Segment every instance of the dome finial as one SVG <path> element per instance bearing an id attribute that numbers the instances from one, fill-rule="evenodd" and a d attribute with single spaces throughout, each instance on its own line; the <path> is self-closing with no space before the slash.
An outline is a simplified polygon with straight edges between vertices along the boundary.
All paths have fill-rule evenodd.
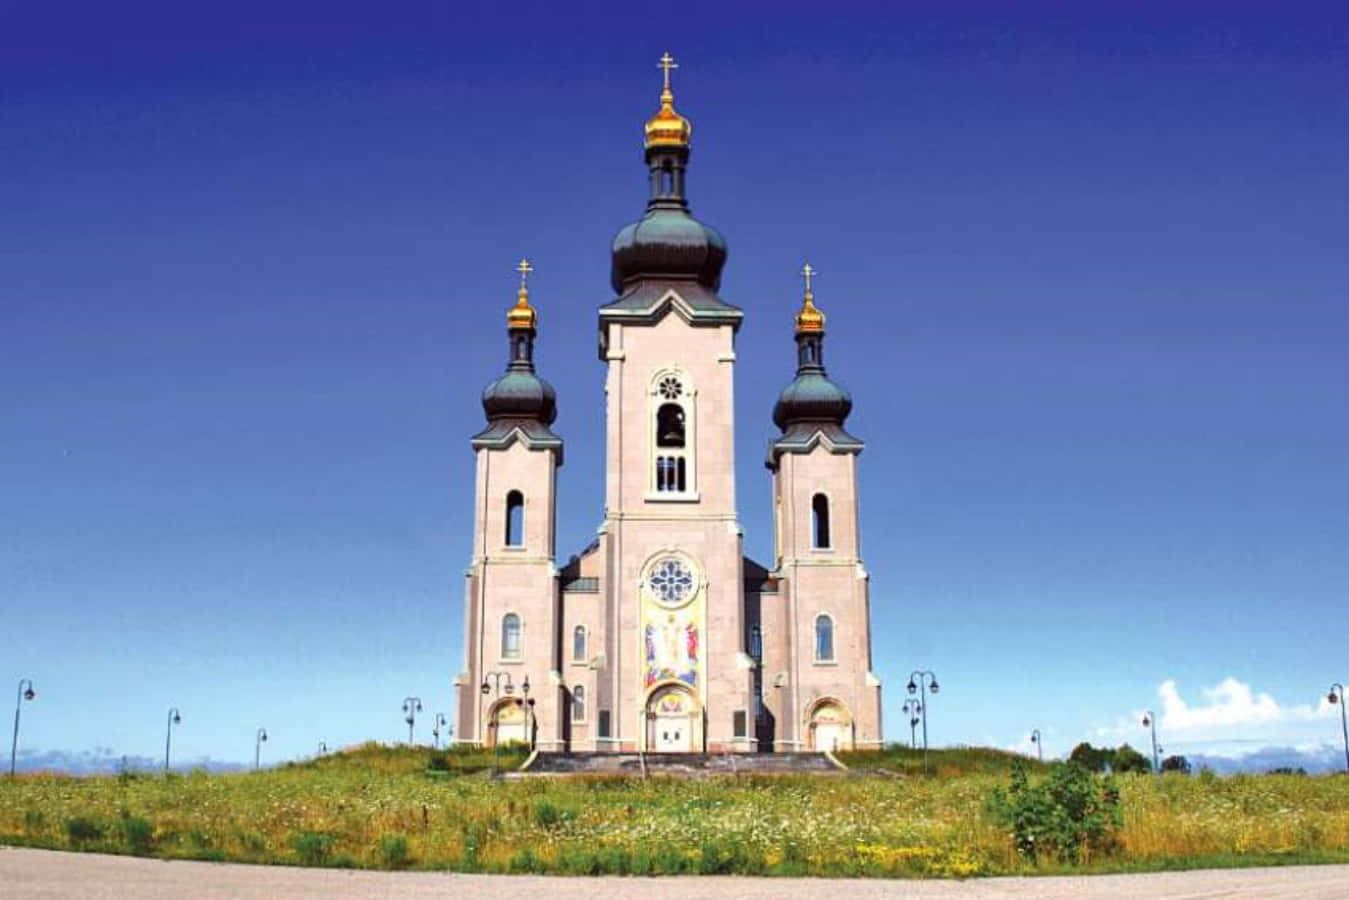
<path id="1" fill-rule="evenodd" d="M 537 322 L 537 313 L 529 302 L 528 285 L 527 281 L 528 277 L 533 271 L 533 267 L 526 258 L 522 258 L 515 268 L 520 274 L 520 285 L 517 295 L 517 303 L 508 314 L 508 327 L 514 329 L 518 328 L 535 329 Z"/>
<path id="2" fill-rule="evenodd" d="M 820 332 L 824 330 L 825 320 L 824 314 L 813 304 L 812 277 L 818 274 L 818 270 L 812 267 L 807 260 L 800 271 L 805 283 L 805 288 L 803 304 L 795 319 L 797 333 L 812 332 Z"/>
<path id="3" fill-rule="evenodd" d="M 645 123 L 645 148 L 657 146 L 672 146 L 687 147 L 691 136 L 691 123 L 674 110 L 674 98 L 670 82 L 670 71 L 679 67 L 672 56 L 667 51 L 661 58 L 657 66 L 663 70 L 664 81 L 660 101 L 661 105 L 659 111 Z"/>

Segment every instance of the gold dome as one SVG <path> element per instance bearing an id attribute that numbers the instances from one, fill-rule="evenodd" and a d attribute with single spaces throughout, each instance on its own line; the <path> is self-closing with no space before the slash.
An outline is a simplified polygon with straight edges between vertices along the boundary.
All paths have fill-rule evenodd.
<path id="1" fill-rule="evenodd" d="M 670 70 L 679 67 L 667 51 L 661 59 L 659 65 L 664 71 L 664 85 L 660 98 L 661 105 L 657 113 L 644 124 L 645 148 L 664 146 L 688 147 L 690 140 L 692 127 L 690 121 L 675 111 L 673 94 L 670 85 Z"/>
<path id="2" fill-rule="evenodd" d="M 818 273 L 807 261 L 801 272 L 806 284 L 803 304 L 795 318 L 796 333 L 815 332 L 823 332 L 825 325 L 825 315 L 814 305 L 813 294 L 811 287 L 811 278 Z"/>
<path id="3" fill-rule="evenodd" d="M 517 303 L 508 313 L 508 329 L 535 329 L 537 324 L 537 312 L 530 304 L 527 283 L 527 277 L 533 270 L 532 266 L 527 259 L 522 259 L 516 267 L 521 276 L 521 282 L 517 295 Z"/>

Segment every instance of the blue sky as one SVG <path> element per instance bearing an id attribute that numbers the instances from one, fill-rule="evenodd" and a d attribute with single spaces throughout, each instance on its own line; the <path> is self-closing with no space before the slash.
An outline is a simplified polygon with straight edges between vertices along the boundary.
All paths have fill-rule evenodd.
<path id="1" fill-rule="evenodd" d="M 911 669 L 935 668 L 944 687 L 929 709 L 932 742 L 1017 746 L 1037 726 L 1054 754 L 1081 739 L 1146 742 L 1137 712 L 1156 708 L 1168 750 L 1238 754 L 1265 746 L 1338 747 L 1338 724 L 1319 698 L 1344 669 L 1349 533 L 1349 259 L 1343 249 L 1349 192 L 1349 19 L 1330 5 L 1091 5 L 897 5 L 683 4 L 660 11 L 551 4 L 327 4 L 4 4 L 0 45 L 0 443 L 0 677 L 35 679 L 40 697 L 23 711 L 25 749 L 157 756 L 168 705 L 183 709 L 175 757 L 247 761 L 261 724 L 272 761 L 361 740 L 405 737 L 400 701 L 419 694 L 427 712 L 452 712 L 473 474 L 468 438 L 480 425 L 479 392 L 505 365 L 503 321 L 521 254 L 534 260 L 540 371 L 556 385 L 567 458 L 560 485 L 559 556 L 581 549 L 599 524 L 603 370 L 595 355 L 595 308 L 608 299 L 608 240 L 645 202 L 639 125 L 656 107 L 661 52 L 678 56 L 677 105 L 694 122 L 691 204 L 730 244 L 722 295 L 747 311 L 738 344 L 737 471 L 748 553 L 769 559 L 769 480 L 761 465 L 774 398 L 793 373 L 790 327 L 803 256 L 820 269 L 816 299 L 831 318 L 826 360 L 856 401 L 850 429 L 863 438 L 863 551 L 872 575 L 876 668 L 885 681 L 888 736 L 908 738 L 898 707 Z"/>

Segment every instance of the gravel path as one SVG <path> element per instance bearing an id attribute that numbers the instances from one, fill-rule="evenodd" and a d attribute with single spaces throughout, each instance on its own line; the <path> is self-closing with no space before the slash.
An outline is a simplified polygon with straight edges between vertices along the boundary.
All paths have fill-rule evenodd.
<path id="1" fill-rule="evenodd" d="M 720 898 L 845 897 L 849 900 L 886 897 L 931 898 L 1147 898 L 1299 900 L 1349 900 L 1349 865 L 1211 870 L 1132 875 L 976 879 L 968 881 L 906 881 L 708 877 L 654 878 L 587 878 L 469 875 L 446 873 L 399 873 L 293 868 L 146 859 L 0 847 L 0 895 L 6 898 L 240 898 L 309 897 L 317 898 L 422 897 L 489 898 L 527 896 L 549 900 L 593 900 L 600 897 L 677 897 L 681 900 Z"/>

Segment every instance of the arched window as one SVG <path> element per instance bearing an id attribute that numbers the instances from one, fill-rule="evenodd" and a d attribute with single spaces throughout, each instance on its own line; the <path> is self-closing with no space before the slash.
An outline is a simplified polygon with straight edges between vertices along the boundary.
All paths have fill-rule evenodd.
<path id="1" fill-rule="evenodd" d="M 573 632 L 572 659 L 576 662 L 584 662 L 587 658 L 587 633 L 585 627 L 581 625 L 577 625 Z"/>
<path id="2" fill-rule="evenodd" d="M 820 614 L 815 621 L 815 651 L 816 661 L 825 662 L 830 662 L 834 660 L 834 629 L 832 620 L 827 614 Z"/>
<path id="3" fill-rule="evenodd" d="M 502 619 L 502 631 L 501 656 L 505 659 L 519 659 L 521 654 L 521 622 L 519 616 L 514 613 L 508 613 Z"/>
<path id="4" fill-rule="evenodd" d="M 572 695 L 571 717 L 573 722 L 584 722 L 586 717 L 586 711 L 585 707 L 586 703 L 585 688 L 581 685 L 577 685 L 573 688 Z"/>
<path id="5" fill-rule="evenodd" d="M 666 403 L 660 406 L 657 413 L 657 447 L 680 448 L 685 447 L 685 432 L 684 411 L 678 404 Z"/>
<path id="6" fill-rule="evenodd" d="M 749 644 L 749 655 L 756 660 L 761 660 L 762 656 L 762 637 L 761 626 L 757 623 L 751 626 Z"/>
<path id="7" fill-rule="evenodd" d="M 829 504 L 828 498 L 823 494 L 815 494 L 812 499 L 813 535 L 813 544 L 815 548 L 826 549 L 830 547 L 830 527 Z"/>
<path id="8" fill-rule="evenodd" d="M 523 529 L 524 499 L 522 493 L 517 490 L 512 490 L 507 494 L 506 503 L 506 522 L 505 545 L 510 546 L 523 546 Z"/>
<path id="9" fill-rule="evenodd" d="M 654 463 L 652 488 L 656 494 L 688 494 L 695 491 L 692 455 L 694 445 L 692 413 L 692 395 L 682 374 L 667 371 L 658 374 L 653 382 L 651 395 L 652 435 Z"/>

